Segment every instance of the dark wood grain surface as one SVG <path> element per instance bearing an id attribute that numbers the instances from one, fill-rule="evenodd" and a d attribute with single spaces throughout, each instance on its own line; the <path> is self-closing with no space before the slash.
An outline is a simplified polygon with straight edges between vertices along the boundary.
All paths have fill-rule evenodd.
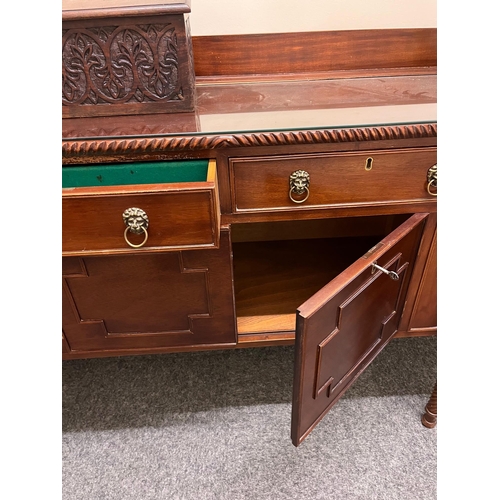
<path id="1" fill-rule="evenodd" d="M 66 119 L 62 123 L 63 139 L 94 137 L 136 136 L 158 134 L 180 135 L 225 132 L 231 133 L 250 130 L 259 131 L 276 129 L 276 117 L 272 112 L 284 113 L 284 117 L 290 116 L 289 125 L 294 121 L 296 128 L 336 127 L 345 122 L 345 108 L 354 108 L 355 125 L 372 125 L 374 118 L 374 106 L 379 112 L 380 118 L 395 106 L 406 106 L 401 116 L 403 122 L 419 122 L 424 116 L 430 121 L 436 120 L 435 111 L 429 106 L 437 102 L 437 75 L 421 75 L 415 76 L 401 75 L 389 77 L 317 79 L 297 81 L 271 81 L 227 82 L 223 85 L 211 83 L 197 83 L 196 88 L 196 108 L 194 113 L 173 113 L 166 116 L 156 114 L 139 116 L 93 117 Z"/>
<path id="2" fill-rule="evenodd" d="M 299 307 L 297 315 L 296 350 L 292 412 L 292 441 L 297 447 L 394 335 L 397 330 L 411 273 L 417 253 L 423 227 L 427 214 L 419 214 L 411 217 L 353 264 Z M 379 271 L 373 273 L 372 266 L 374 262 L 399 274 L 399 280 L 395 281 Z"/>
<path id="3" fill-rule="evenodd" d="M 320 154 L 238 158 L 230 160 L 230 173 L 233 190 L 233 209 L 236 213 L 240 212 L 270 210 L 300 210 L 317 206 L 339 206 L 372 205 L 425 200 L 432 198 L 427 192 L 427 172 L 437 161 L 436 148 L 417 150 L 368 151 L 360 153 L 333 154 Z M 306 171 L 310 175 L 309 196 L 303 203 L 297 204 L 289 198 L 289 179 L 291 174 L 298 170 Z M 367 160 L 371 158 L 369 167 L 367 167 Z"/>
<path id="4" fill-rule="evenodd" d="M 417 294 L 409 326 L 409 332 L 415 334 L 432 333 L 437 331 L 437 289 L 436 285 L 437 281 L 437 232 L 435 232 L 423 273 L 421 282 Z"/>
<path id="5" fill-rule="evenodd" d="M 279 314 L 294 314 L 298 307 L 381 239 L 373 236 L 358 238 L 341 238 L 301 240 L 302 239 L 260 242 L 233 243 L 233 252 L 236 310 L 238 316 L 274 315 Z"/>
<path id="6" fill-rule="evenodd" d="M 119 253 L 178 250 L 185 248 L 216 247 L 219 241 L 220 215 L 216 167 L 215 161 L 211 160 L 208 165 L 205 182 L 181 182 L 175 183 L 84 187 L 63 189 L 62 204 L 63 255 L 81 255 Z M 125 210 L 133 207 L 138 208 L 146 212 L 149 222 L 147 242 L 139 250 L 129 247 L 123 234 L 126 228 L 122 215 Z M 128 232 L 128 238 L 134 244 L 138 244 L 144 240 L 144 234 L 133 235 Z"/>
<path id="7" fill-rule="evenodd" d="M 415 265 L 415 269 L 408 289 L 407 302 L 400 324 L 398 336 L 412 336 L 433 335 L 437 334 L 437 211 L 429 215 L 422 235 L 418 258 Z"/>
<path id="8" fill-rule="evenodd" d="M 67 257 L 63 259 L 63 331 L 70 349 L 63 357 L 90 357 L 97 355 L 138 354 L 148 352 L 164 352 L 170 349 L 195 347 L 201 345 L 236 344 L 236 333 L 232 286 L 231 253 L 229 231 L 224 227 L 221 231 L 221 244 L 219 249 L 213 250 L 96 257 Z"/>
<path id="9" fill-rule="evenodd" d="M 191 199 L 192 205 L 181 200 L 183 190 L 160 193 L 162 187 L 142 194 L 131 188 L 84 189 L 76 195 L 65 195 L 65 202 L 77 203 L 63 216 L 63 245 L 77 244 L 68 251 L 83 257 L 65 259 L 65 321 L 69 321 L 62 340 L 66 358 L 286 344 L 293 340 L 293 332 L 275 330 L 281 318 L 287 326 L 295 308 L 328 282 L 341 276 L 361 249 L 342 252 L 325 237 L 347 235 L 341 224 L 331 233 L 312 230 L 298 253 L 289 238 L 267 242 L 242 240 L 234 244 L 237 309 L 243 318 L 249 318 L 241 344 L 237 344 L 229 228 L 221 229 L 221 249 L 214 249 L 221 225 L 253 223 L 294 223 L 372 215 L 386 218 L 417 212 L 437 212 L 436 199 L 425 192 L 425 172 L 436 159 L 436 30 L 426 29 L 216 37 L 195 39 L 195 61 L 199 71 L 196 87 L 197 104 L 193 113 L 154 113 L 128 116 L 67 118 L 63 121 L 63 161 L 66 165 L 194 158 L 216 158 L 220 193 L 211 186 L 207 191 L 210 200 Z M 399 335 L 425 331 L 435 302 L 435 247 L 426 228 L 407 298 L 413 309 L 400 325 Z M 150 239 L 151 246 L 143 252 L 128 248 L 123 239 L 122 202 L 149 200 L 165 195 L 157 204 Z M 300 168 L 313 171 L 311 197 L 304 206 L 293 205 L 288 198 L 288 170 Z M 175 282 L 180 276 L 199 282 L 177 286 L 180 295 L 171 301 L 153 276 L 166 274 Z M 193 342 L 176 336 L 185 326 L 188 295 L 194 308 L 188 316 L 196 319 L 196 338 Z M 373 337 L 372 329 L 366 337 L 358 338 L 351 361 L 361 356 Z M 151 299 L 136 319 L 127 304 Z M 110 293 L 97 302 L 92 297 L 117 287 L 124 290 L 122 298 Z M 209 320 L 203 317 L 211 306 L 225 312 Z M 159 330 L 170 320 L 181 322 L 168 332 Z M 375 158 L 371 172 L 364 169 L 367 155 Z M 178 251 L 200 245 L 212 246 L 211 250 Z M 385 285 L 374 295 L 395 295 Z M 302 278 L 301 286 L 288 286 L 297 281 L 294 267 Z M 99 22 L 101 27 L 108 24 L 110 11 Z M 85 278 L 77 268 L 94 270 Z M 141 264 L 147 276 L 143 277 L 134 263 Z M 175 256 L 184 263 L 173 270 Z M 117 231 L 116 242 L 109 234 L 110 227 Z M 89 249 L 102 256 L 83 256 Z M 311 262 L 297 260 L 297 255 L 308 256 Z M 312 252 L 313 240 L 323 243 Z M 199 283 L 202 274 L 207 280 L 203 289 Z M 360 240 L 373 235 L 359 233 Z M 274 332 L 264 331 L 267 323 Z M 151 280 L 154 290 L 146 290 Z M 328 257 L 337 254 L 335 263 Z M 96 237 L 96 227 L 103 229 Z"/>
<path id="10" fill-rule="evenodd" d="M 195 73 L 198 77 L 207 76 L 294 73 L 342 70 L 411 67 L 431 67 L 437 65 L 437 30 L 430 28 L 412 29 L 356 30 L 292 33 L 208 36 L 193 37 L 193 50 L 195 61 Z"/>

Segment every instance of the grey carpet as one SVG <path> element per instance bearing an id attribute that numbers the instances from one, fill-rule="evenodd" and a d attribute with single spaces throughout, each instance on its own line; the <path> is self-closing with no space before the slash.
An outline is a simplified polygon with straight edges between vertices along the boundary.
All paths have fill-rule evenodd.
<path id="1" fill-rule="evenodd" d="M 290 441 L 291 392 L 293 372 L 293 347 L 282 347 L 68 361 L 63 362 L 63 500 L 164 500 L 214 500 L 345 499 L 430 500 L 436 498 L 436 429 L 427 429 L 420 424 L 420 417 L 436 379 L 436 337 L 393 340 L 298 449 Z"/>

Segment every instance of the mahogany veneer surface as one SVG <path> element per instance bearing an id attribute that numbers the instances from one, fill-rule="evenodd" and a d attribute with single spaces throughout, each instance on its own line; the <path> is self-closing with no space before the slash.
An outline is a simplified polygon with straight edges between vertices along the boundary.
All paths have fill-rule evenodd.
<path id="1" fill-rule="evenodd" d="M 64 195 L 63 244 L 67 256 L 63 260 L 63 358 L 277 345 L 293 342 L 296 324 L 296 356 L 292 413 L 292 442 L 298 445 L 401 327 L 413 332 L 435 332 L 436 243 L 434 233 L 436 199 L 427 193 L 427 170 L 436 163 L 436 30 L 423 29 L 197 38 L 194 42 L 198 80 L 196 86 L 197 104 L 187 114 L 174 107 L 162 110 L 154 103 L 126 109 L 115 103 L 118 116 L 96 116 L 107 113 L 67 111 L 63 124 L 63 161 L 66 165 L 197 158 L 217 158 L 217 177 L 187 193 L 179 186 L 85 188 Z M 81 51 L 89 44 L 97 49 L 94 30 L 109 37 L 116 20 L 128 25 L 129 32 L 138 30 L 133 16 L 141 12 L 141 26 L 151 26 L 180 7 L 169 1 L 149 7 L 139 2 L 114 0 L 99 11 L 96 0 L 89 1 L 87 15 L 79 9 L 77 0 L 67 0 L 65 37 Z M 132 251 L 123 242 L 122 201 L 136 205 L 143 200 L 155 206 L 149 247 Z M 311 173 L 310 198 L 300 207 L 289 199 L 289 174 L 300 168 Z M 373 261 L 400 274 L 398 282 L 371 268 Z M 225 224 L 234 224 L 235 243 L 230 242 L 231 228 Z M 67 98 L 78 91 L 66 85 Z M 374 216 L 372 228 L 362 215 Z M 372 169 L 365 169 L 367 157 L 372 157 Z M 202 244 L 206 250 L 184 250 Z M 401 220 L 410 218 L 384 238 Z M 406 301 L 409 308 L 400 322 Z M 156 26 L 146 37 L 159 33 Z"/>
<path id="2" fill-rule="evenodd" d="M 346 124 L 364 125 L 398 123 L 415 123 L 423 120 L 436 121 L 435 107 L 437 92 L 436 75 L 422 75 L 412 76 L 402 75 L 365 78 L 350 78 L 312 79 L 297 81 L 243 81 L 220 84 L 199 82 L 196 86 L 197 102 L 195 114 L 176 113 L 166 116 L 152 115 L 68 119 L 62 120 L 63 139 L 93 137 L 153 134 L 195 134 L 260 130 L 274 130 L 278 128 L 277 116 L 286 123 L 285 128 L 299 128 L 337 127 Z"/>
<path id="3" fill-rule="evenodd" d="M 427 171 L 438 161 L 435 148 L 406 151 L 367 151 L 362 153 L 293 155 L 269 157 L 237 158 L 230 160 L 230 173 L 234 187 L 234 195 L 233 206 L 235 211 L 294 209 L 324 205 L 373 205 L 392 202 L 425 201 L 431 198 L 427 191 Z M 291 200 L 289 194 L 289 177 L 295 170 L 303 170 L 310 174 L 309 198 L 299 206 Z"/>
<path id="4" fill-rule="evenodd" d="M 64 189 L 62 206 L 63 226 L 63 255 L 82 255 L 94 253 L 126 252 L 130 253 L 134 250 L 126 243 L 124 236 L 125 227 L 122 216 L 125 209 L 135 207 L 144 210 L 149 217 L 148 239 L 141 251 L 175 250 L 183 248 L 214 247 L 218 245 L 219 239 L 220 220 L 215 161 L 209 164 L 206 182 L 192 182 L 165 184 L 85 187 Z M 138 244 L 144 240 L 144 234 L 134 235 L 129 232 L 128 239 L 134 244 Z"/>
<path id="5" fill-rule="evenodd" d="M 432 244 L 423 273 L 421 284 L 417 294 L 416 300 L 410 321 L 410 333 L 431 332 L 437 330 L 437 311 L 436 307 L 437 299 L 437 231 L 434 235 Z"/>
<path id="6" fill-rule="evenodd" d="M 228 229 L 222 229 L 221 234 L 221 247 L 212 251 L 194 251 L 131 255 L 94 257 L 67 257 L 63 259 L 63 332 L 72 353 L 86 357 L 97 351 L 110 355 L 159 350 L 163 352 L 169 348 L 230 343 L 236 343 L 232 282 L 230 241 Z"/>
<path id="7" fill-rule="evenodd" d="M 241 35 L 203 36 L 193 38 L 193 51 L 195 55 L 195 71 L 197 76 L 296 73 L 323 71 L 358 69 L 436 66 L 437 58 L 436 48 L 437 42 L 437 29 L 416 29 L 345 30 L 335 31 Z"/>
<path id="8" fill-rule="evenodd" d="M 362 238 L 343 238 L 277 241 L 242 243 L 233 243 L 233 257 L 235 288 L 236 312 L 238 317 L 265 315 L 294 314 L 298 307 L 381 239 L 373 236 Z"/>
<path id="9" fill-rule="evenodd" d="M 300 306 L 297 313 L 296 354 L 292 411 L 292 442 L 298 446 L 335 402 L 347 389 L 392 337 L 396 333 L 404 305 L 405 295 L 417 253 L 422 231 L 427 214 L 419 214 L 413 216 L 375 246 L 306 302 Z M 373 262 L 387 269 L 397 272 L 399 280 L 395 281 L 380 271 L 373 272 Z"/>

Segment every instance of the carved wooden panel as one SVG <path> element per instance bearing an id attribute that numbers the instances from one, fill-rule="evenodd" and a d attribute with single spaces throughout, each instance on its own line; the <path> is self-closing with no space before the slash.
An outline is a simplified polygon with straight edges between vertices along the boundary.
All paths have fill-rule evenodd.
<path id="1" fill-rule="evenodd" d="M 120 18 L 63 23 L 62 40 L 62 95 L 63 117 L 117 115 L 115 114 L 193 111 L 193 99 L 194 77 L 191 43 L 182 15 L 171 16 Z"/>
<path id="2" fill-rule="evenodd" d="M 410 218 L 307 301 L 299 307 L 297 314 L 296 357 L 292 411 L 292 441 L 296 446 L 302 442 L 315 426 L 383 348 L 396 332 L 403 308 L 409 280 L 416 256 L 426 214 L 417 214 Z M 371 266 L 375 262 L 384 268 L 398 273 L 400 280 L 394 280 Z"/>
<path id="3" fill-rule="evenodd" d="M 235 334 L 230 247 L 228 231 L 221 231 L 221 249 L 215 250 L 80 258 L 74 257 L 63 259 L 63 330 L 73 353 L 81 350 L 91 356 L 93 351 L 107 351 L 124 353 L 128 350 L 163 348 L 204 344 L 235 343 Z"/>

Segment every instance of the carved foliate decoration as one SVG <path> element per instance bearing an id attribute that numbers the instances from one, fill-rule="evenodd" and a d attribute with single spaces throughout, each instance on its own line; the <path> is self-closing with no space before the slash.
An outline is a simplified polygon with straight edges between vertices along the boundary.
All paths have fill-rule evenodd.
<path id="1" fill-rule="evenodd" d="M 84 105 L 155 102 L 161 101 L 182 100 L 183 94 L 179 74 L 178 48 L 175 26 L 168 24 L 131 25 L 70 29 L 63 31 L 62 50 L 62 105 Z"/>

